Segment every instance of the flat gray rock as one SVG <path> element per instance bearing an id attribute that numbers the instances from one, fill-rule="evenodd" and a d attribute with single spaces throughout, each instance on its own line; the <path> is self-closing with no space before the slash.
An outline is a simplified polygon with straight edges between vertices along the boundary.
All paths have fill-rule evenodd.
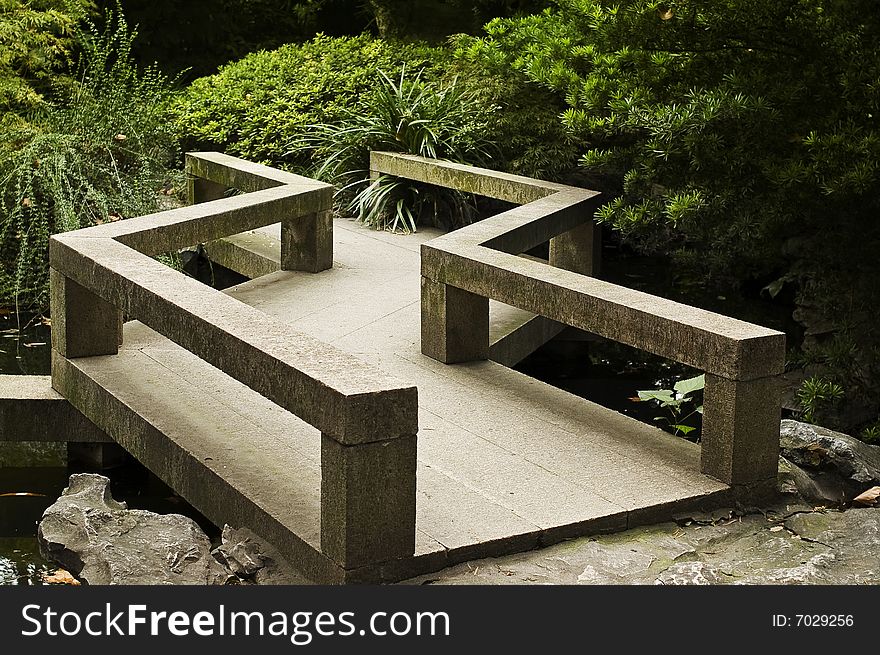
<path id="1" fill-rule="evenodd" d="M 409 580 L 410 584 L 640 584 L 663 585 L 772 584 L 880 584 L 880 508 L 852 509 L 844 512 L 812 508 L 800 504 L 775 506 L 763 514 L 699 516 L 611 535 L 571 540 L 537 551 L 464 563 L 437 573 Z"/>
<path id="2" fill-rule="evenodd" d="M 44 557 L 63 567 L 85 583 L 94 585 L 170 584 L 179 585 L 210 585 L 227 583 L 233 576 L 212 557 L 210 540 L 193 520 L 179 515 L 160 515 L 141 510 L 128 510 L 125 504 L 114 501 L 108 489 L 109 480 L 103 476 L 91 474 L 75 474 L 70 477 L 69 486 L 58 500 L 46 510 L 39 525 L 38 537 Z"/>

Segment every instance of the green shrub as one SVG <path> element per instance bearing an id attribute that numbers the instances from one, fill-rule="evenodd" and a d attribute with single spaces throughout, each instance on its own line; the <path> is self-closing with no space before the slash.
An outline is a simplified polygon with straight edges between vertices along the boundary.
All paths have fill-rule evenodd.
<path id="1" fill-rule="evenodd" d="M 215 149 L 252 160 L 306 171 L 313 163 L 305 153 L 289 153 L 290 142 L 308 125 L 335 124 L 350 110 L 357 108 L 376 85 L 379 69 L 396 78 L 404 65 L 412 72 L 421 72 L 426 82 L 443 76 L 448 55 L 441 49 L 418 45 L 405 45 L 372 38 L 368 35 L 335 38 L 319 35 L 307 44 L 284 46 L 275 51 L 254 53 L 237 62 L 225 66 L 215 75 L 196 80 L 175 106 L 175 121 L 187 149 Z"/>
<path id="2" fill-rule="evenodd" d="M 0 128 L 0 303 L 44 308 L 47 300 L 48 239 L 51 234 L 155 211 L 158 203 L 158 191 L 168 180 L 167 166 L 176 153 L 174 138 L 164 114 L 169 94 L 169 81 L 155 70 L 136 71 L 129 55 L 134 36 L 120 16 L 102 33 L 93 31 L 82 34 L 83 57 L 71 97 L 51 108 L 37 121 Z"/>
<path id="3" fill-rule="evenodd" d="M 450 70 L 459 80 L 459 86 L 473 96 L 474 102 L 482 105 L 486 118 L 485 137 L 497 147 L 491 168 L 534 178 L 559 181 L 568 179 L 577 167 L 578 145 L 567 133 L 559 117 L 565 106 L 563 95 L 529 80 L 525 74 L 506 65 L 494 66 L 483 58 L 479 40 L 462 35 L 453 37 L 454 61 Z"/>
<path id="4" fill-rule="evenodd" d="M 94 7 L 92 0 L 33 0 L 29 2 L 18 0 L 0 0 L 0 114 L 2 122 L 8 123 L 13 114 L 32 114 L 45 108 L 47 96 L 51 94 L 53 84 L 60 84 L 59 74 L 65 72 L 71 63 L 75 47 L 75 34 L 78 22 L 87 16 Z"/>
<path id="5" fill-rule="evenodd" d="M 861 397 L 878 412 L 880 329 L 873 314 L 880 303 L 880 220 L 880 83 L 880 16 L 871 0 L 788 0 L 777 2 L 756 0 L 555 0 L 553 9 L 536 16 L 490 22 L 487 37 L 469 44 L 469 56 L 489 68 L 511 68 L 566 99 L 562 123 L 580 148 L 582 168 L 617 180 L 617 197 L 600 209 L 597 217 L 645 249 L 675 252 L 680 269 L 702 284 L 767 286 L 771 291 L 787 286 L 813 318 L 807 333 L 829 330 L 855 344 L 854 366 L 843 376 L 848 404 Z"/>

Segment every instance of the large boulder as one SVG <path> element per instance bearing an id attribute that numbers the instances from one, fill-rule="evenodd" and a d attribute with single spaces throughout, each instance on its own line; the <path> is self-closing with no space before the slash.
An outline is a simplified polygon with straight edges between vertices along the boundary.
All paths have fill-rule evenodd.
<path id="1" fill-rule="evenodd" d="M 59 564 L 87 584 L 164 584 L 205 585 L 224 584 L 234 578 L 211 554 L 210 540 L 194 521 L 181 515 L 160 515 L 141 510 L 129 510 L 124 503 L 117 502 L 110 495 L 107 478 L 93 474 L 75 474 L 70 477 L 69 485 L 60 498 L 46 510 L 39 525 L 38 534 L 41 550 L 46 558 Z"/>
<path id="2" fill-rule="evenodd" d="M 811 477 L 821 486 L 832 487 L 838 484 L 842 487 L 842 491 L 849 499 L 873 486 L 880 485 L 880 446 L 872 446 L 847 435 L 817 426 L 790 420 L 782 420 L 780 434 L 781 455 L 791 462 L 811 473 Z"/>

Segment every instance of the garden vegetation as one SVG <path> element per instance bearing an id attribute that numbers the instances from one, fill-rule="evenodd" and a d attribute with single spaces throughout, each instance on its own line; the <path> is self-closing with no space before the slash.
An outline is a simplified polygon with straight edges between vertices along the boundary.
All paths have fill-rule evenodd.
<path id="1" fill-rule="evenodd" d="M 880 331 L 873 316 L 880 302 L 880 131 L 880 17 L 872 0 L 484 0 L 468 3 L 452 0 L 218 1 L 202 33 L 189 28 L 204 2 L 178 11 L 176 3 L 123 0 L 123 8 L 151 26 L 141 49 L 121 16 L 96 29 L 85 26 L 96 7 L 86 0 L 0 1 L 0 102 L 4 110 L 0 140 L 0 238 L 3 302 L 45 303 L 45 246 L 49 233 L 149 211 L 155 206 L 157 189 L 168 189 L 183 149 L 214 149 L 333 181 L 340 190 L 339 209 L 377 227 L 412 231 L 442 206 L 447 228 L 476 217 L 471 199 L 384 178 L 371 184 L 364 171 L 371 147 L 435 156 L 601 189 L 609 199 L 596 214 L 611 239 L 668 259 L 682 287 L 763 298 L 788 305 L 803 329 L 792 338 L 791 364 L 805 379 L 797 398 L 810 418 L 841 427 L 870 427 L 880 414 Z M 189 65 L 174 95 L 166 75 L 149 66 L 152 54 L 172 77 Z M 223 48 L 205 48 L 216 31 L 227 31 Z"/>

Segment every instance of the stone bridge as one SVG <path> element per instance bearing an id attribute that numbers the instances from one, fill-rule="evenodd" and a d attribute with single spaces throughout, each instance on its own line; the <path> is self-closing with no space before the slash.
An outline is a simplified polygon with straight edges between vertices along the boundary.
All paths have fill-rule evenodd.
<path id="1" fill-rule="evenodd" d="M 372 154 L 371 170 L 513 202 L 516 208 L 445 235 L 431 229 L 405 236 L 373 231 L 331 214 L 333 190 L 326 184 L 217 153 L 188 154 L 191 206 L 57 235 L 50 240 L 53 368 L 50 378 L 3 377 L 0 386 L 0 439 L 117 442 L 213 522 L 249 528 L 273 544 L 309 578 L 326 583 L 392 581 L 436 570 L 465 560 L 531 549 L 577 536 L 615 531 L 659 521 L 691 508 L 717 506 L 767 493 L 776 481 L 780 408 L 777 380 L 783 368 L 784 334 L 597 279 L 599 244 L 591 218 L 601 198 L 596 192 L 435 160 L 378 152 Z M 567 325 L 696 367 L 706 372 L 703 443 L 694 444 L 509 369 Z M 213 260 L 253 279 L 222 293 L 157 262 L 153 256 L 204 242 Z M 522 254 L 549 240 L 549 262 Z"/>

